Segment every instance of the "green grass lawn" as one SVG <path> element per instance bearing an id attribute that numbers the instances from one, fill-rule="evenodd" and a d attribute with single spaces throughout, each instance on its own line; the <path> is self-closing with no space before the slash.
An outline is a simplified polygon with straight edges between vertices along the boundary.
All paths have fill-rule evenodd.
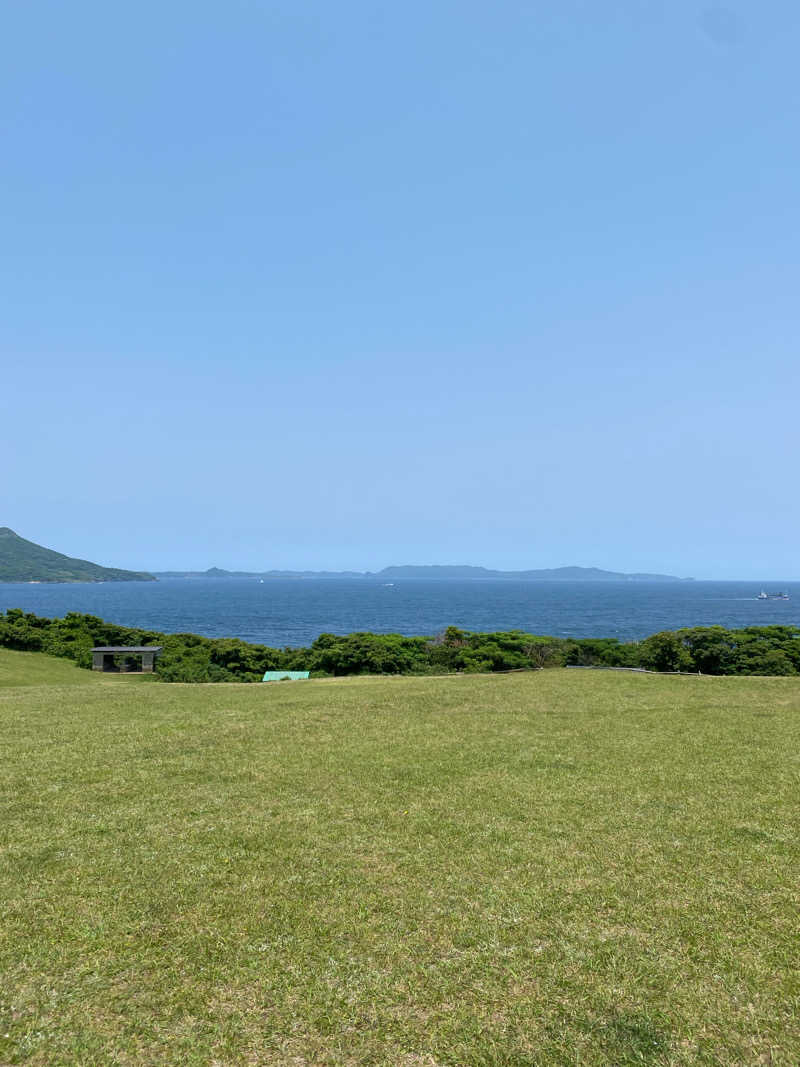
<path id="1" fill-rule="evenodd" d="M 118 676 L 97 673 L 78 668 L 74 662 L 38 653 L 21 652 L 0 648 L 0 689 L 8 687 L 52 685 L 76 685 L 83 686 L 95 684 L 116 685 Z M 148 683 L 155 681 L 152 676 L 135 673 L 125 677 L 125 685 Z"/>
<path id="2" fill-rule="evenodd" d="M 560 670 L 502 676 L 337 680 L 261 685 L 193 686 L 141 684 L 141 678 L 98 678 L 62 662 L 2 652 L 0 670 L 22 682 L 27 662 L 35 684 L 0 687 L 0 730 L 3 752 L 0 882 L 0 1064 L 377 1064 L 422 1067 L 466 1065 L 800 1064 L 800 848 L 800 679 L 668 677 Z"/>
<path id="3" fill-rule="evenodd" d="M 19 652 L 0 648 L 0 688 L 23 686 L 50 685 L 85 685 L 102 678 L 99 673 L 94 674 L 80 669 L 71 661 L 37 653 Z"/>

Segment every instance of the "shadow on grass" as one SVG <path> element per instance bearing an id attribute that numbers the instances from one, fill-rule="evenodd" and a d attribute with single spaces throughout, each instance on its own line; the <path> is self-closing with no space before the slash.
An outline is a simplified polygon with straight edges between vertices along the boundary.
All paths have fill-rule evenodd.
<path id="1" fill-rule="evenodd" d="M 641 1012 L 612 1012 L 605 1020 L 593 1022 L 588 1032 L 607 1056 L 609 1063 L 621 1066 L 663 1063 L 670 1047 L 670 1035 L 663 1019 Z"/>

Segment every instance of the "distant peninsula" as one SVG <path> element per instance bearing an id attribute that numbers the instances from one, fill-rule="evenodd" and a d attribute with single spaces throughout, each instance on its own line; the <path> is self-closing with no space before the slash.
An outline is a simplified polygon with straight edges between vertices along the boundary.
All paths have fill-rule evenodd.
<path id="1" fill-rule="evenodd" d="M 106 567 L 84 560 L 69 557 L 22 538 L 8 527 L 0 527 L 0 582 L 53 583 L 144 581 L 156 581 L 155 577 L 151 574 Z"/>
<path id="2" fill-rule="evenodd" d="M 460 565 L 387 566 L 378 572 L 360 571 L 318 571 L 270 570 L 261 572 L 251 571 L 228 571 L 214 566 L 205 571 L 175 571 L 153 572 L 158 578 L 217 578 L 284 579 L 288 578 L 351 579 L 453 579 L 464 580 L 497 579 L 543 581 L 625 581 L 674 582 L 694 580 L 664 574 L 615 572 L 593 567 L 567 566 L 558 568 L 511 571 L 495 570 L 478 566 Z"/>
<path id="3" fill-rule="evenodd" d="M 541 581 L 623 581 L 674 582 L 691 580 L 668 575 L 651 573 L 629 573 L 577 566 L 507 571 L 468 565 L 412 565 L 388 566 L 379 571 L 330 571 L 296 570 L 235 571 L 212 567 L 204 571 L 168 571 L 138 572 L 106 567 L 84 560 L 72 558 L 22 538 L 8 527 L 0 527 L 0 582 L 57 583 L 92 582 L 153 581 L 160 578 L 277 579 L 354 579 L 390 581 L 407 579 L 482 580 L 491 579 Z"/>

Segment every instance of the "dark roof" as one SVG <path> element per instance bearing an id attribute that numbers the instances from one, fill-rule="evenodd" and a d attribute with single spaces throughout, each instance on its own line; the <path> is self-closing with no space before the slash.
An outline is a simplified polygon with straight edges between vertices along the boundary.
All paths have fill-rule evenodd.
<path id="1" fill-rule="evenodd" d="M 92 649 L 92 652 L 97 652 L 121 654 L 128 653 L 161 652 L 163 646 L 99 646 Z"/>

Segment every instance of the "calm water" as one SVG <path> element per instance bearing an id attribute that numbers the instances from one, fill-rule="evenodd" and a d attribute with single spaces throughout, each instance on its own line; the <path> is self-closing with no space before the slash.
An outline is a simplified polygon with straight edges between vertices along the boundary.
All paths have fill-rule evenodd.
<path id="1" fill-rule="evenodd" d="M 800 582 L 766 586 L 768 591 L 783 589 L 791 594 L 790 601 L 755 601 L 761 584 L 725 582 L 645 583 L 528 582 L 499 580 L 399 580 L 390 586 L 373 580 L 265 580 L 263 584 L 253 579 L 167 579 L 154 583 L 38 585 L 0 583 L 0 609 L 18 607 L 42 616 L 62 616 L 69 611 L 87 612 L 116 623 L 167 632 L 192 632 L 212 637 L 231 636 L 276 647 L 307 645 L 322 632 L 345 633 L 361 630 L 431 636 L 451 624 L 479 631 L 514 629 L 559 636 L 605 636 L 628 640 L 680 626 L 717 624 L 732 628 L 753 625 L 800 623 Z"/>

